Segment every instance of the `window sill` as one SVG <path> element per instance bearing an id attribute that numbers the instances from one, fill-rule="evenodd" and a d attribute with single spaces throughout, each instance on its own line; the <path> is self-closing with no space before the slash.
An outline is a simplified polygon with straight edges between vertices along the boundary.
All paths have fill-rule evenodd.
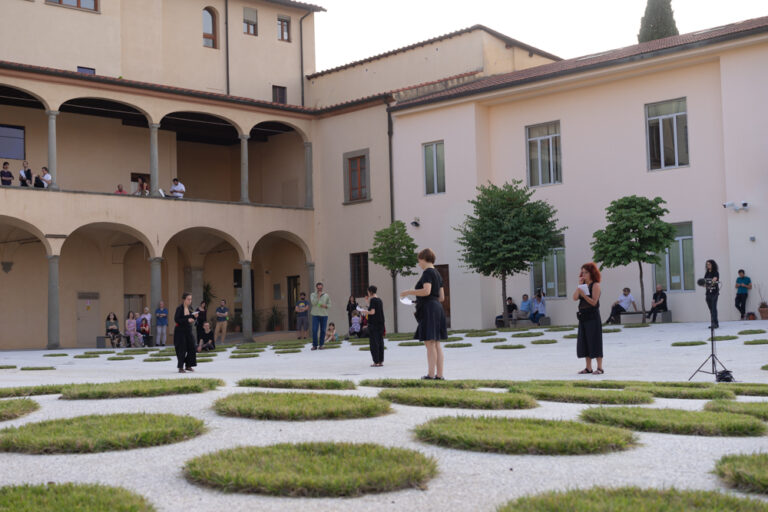
<path id="1" fill-rule="evenodd" d="M 344 201 L 341 205 L 353 205 L 363 203 L 367 203 L 372 201 L 372 198 L 368 198 L 364 199 L 348 201 Z"/>
<path id="2" fill-rule="evenodd" d="M 529 188 L 538 188 L 555 186 L 562 185 L 562 181 L 560 182 L 550 183 L 535 185 L 528 185 Z"/>
<path id="3" fill-rule="evenodd" d="M 648 169 L 647 173 L 648 172 L 653 173 L 666 171 L 678 169 L 682 169 L 691 168 L 690 164 L 686 164 L 688 165 L 672 166 L 655 169 Z"/>
<path id="4" fill-rule="evenodd" d="M 45 5 L 75 10 L 78 11 L 85 12 L 93 14 L 100 14 L 100 9 L 93 9 L 83 8 L 75 6 L 64 5 L 56 3 L 45 1 Z"/>

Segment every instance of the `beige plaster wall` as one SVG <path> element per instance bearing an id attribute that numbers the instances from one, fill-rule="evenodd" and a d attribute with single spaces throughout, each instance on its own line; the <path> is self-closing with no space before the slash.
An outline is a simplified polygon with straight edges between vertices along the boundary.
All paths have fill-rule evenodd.
<path id="1" fill-rule="evenodd" d="M 178 141 L 178 176 L 188 192 L 184 195 L 193 198 L 227 201 L 237 201 L 240 195 L 239 191 L 240 179 L 239 175 L 240 163 L 240 150 L 239 145 L 228 146 Z"/>
<path id="2" fill-rule="evenodd" d="M 10 253 L 8 244 L 3 246 L 2 261 L 13 261 L 13 266 L 8 273 L 0 271 L 0 286 L 4 292 L 0 296 L 0 321 L 4 327 L 0 331 L 0 349 L 8 349 L 24 347 L 45 347 L 47 336 L 47 287 L 48 263 L 43 246 L 39 243 L 22 244 L 15 252 Z M 25 239 L 32 236 L 24 234 Z"/>
<path id="3" fill-rule="evenodd" d="M 303 139 L 297 132 L 290 132 L 269 137 L 268 142 L 249 141 L 249 187 L 251 200 L 258 203 L 266 204 L 293 206 L 303 206 L 305 202 L 306 191 L 305 155 Z M 239 152 L 237 156 L 239 163 Z"/>

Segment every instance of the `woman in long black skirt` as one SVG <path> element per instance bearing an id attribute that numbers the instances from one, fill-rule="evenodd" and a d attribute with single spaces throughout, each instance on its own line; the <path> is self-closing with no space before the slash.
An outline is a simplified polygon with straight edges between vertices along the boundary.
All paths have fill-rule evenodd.
<path id="1" fill-rule="evenodd" d="M 582 265 L 579 276 L 579 286 L 573 295 L 573 299 L 579 301 L 578 311 L 577 358 L 586 358 L 586 367 L 578 374 L 603 374 L 603 350 L 601 321 L 599 307 L 599 301 L 601 292 L 600 283 L 601 278 L 599 270 L 595 264 L 591 262 Z M 592 369 L 592 358 L 597 359 L 597 369 Z"/>
<path id="2" fill-rule="evenodd" d="M 440 341 L 447 339 L 447 332 L 445 312 L 441 303 L 444 301 L 444 291 L 441 276 L 433 266 L 436 259 L 435 253 L 428 248 L 421 251 L 418 255 L 418 265 L 424 271 L 414 289 L 401 292 L 400 297 L 416 296 L 416 317 L 418 324 L 415 338 L 424 342 L 427 351 L 428 367 L 428 373 L 422 379 L 431 379 L 444 380 L 443 374 L 444 356 Z"/>
<path id="3" fill-rule="evenodd" d="M 192 367 L 197 365 L 196 360 L 196 346 L 193 331 L 197 312 L 192 311 L 191 306 L 192 297 L 190 293 L 186 292 L 182 296 L 182 304 L 177 307 L 174 317 L 175 324 L 174 333 L 174 345 L 177 358 L 177 367 L 179 373 L 185 373 L 185 371 L 194 371 Z"/>

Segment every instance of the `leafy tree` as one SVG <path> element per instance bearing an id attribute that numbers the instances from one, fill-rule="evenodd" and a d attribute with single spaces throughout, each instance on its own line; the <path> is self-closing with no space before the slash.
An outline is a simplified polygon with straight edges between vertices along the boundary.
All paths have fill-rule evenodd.
<path id="1" fill-rule="evenodd" d="M 648 0 L 644 16 L 642 17 L 640 31 L 638 35 L 638 42 L 642 43 L 679 34 L 674 17 L 671 5 L 671 0 Z"/>
<path id="2" fill-rule="evenodd" d="M 558 242 L 565 228 L 557 228 L 556 210 L 547 202 L 540 200 L 532 200 L 533 191 L 522 185 L 518 179 L 500 186 L 490 184 L 478 187 L 476 198 L 469 201 L 473 207 L 473 215 L 467 215 L 463 224 L 455 228 L 460 234 L 457 241 L 461 247 L 460 257 L 467 267 L 480 274 L 502 279 L 502 313 L 505 326 L 510 325 L 506 305 L 506 278 L 515 274 L 529 271 L 532 263 L 542 260 Z"/>
<path id="3" fill-rule="evenodd" d="M 399 275 L 406 276 L 416 274 L 411 269 L 417 265 L 416 245 L 413 239 L 407 232 L 406 226 L 403 221 L 394 221 L 389 227 L 381 229 L 374 234 L 374 244 L 370 251 L 372 261 L 388 270 L 392 278 L 393 292 L 393 309 L 395 330 L 397 327 L 397 298 L 395 278 Z"/>
<path id="4" fill-rule="evenodd" d="M 641 294 L 642 323 L 646 323 L 645 296 L 642 263 L 656 264 L 660 263 L 660 256 L 674 239 L 674 226 L 660 219 L 669 211 L 661 205 L 667 204 L 660 196 L 653 199 L 632 195 L 613 200 L 606 209 L 606 228 L 594 232 L 591 246 L 594 253 L 594 260 L 609 268 L 627 265 L 638 262 Z"/>

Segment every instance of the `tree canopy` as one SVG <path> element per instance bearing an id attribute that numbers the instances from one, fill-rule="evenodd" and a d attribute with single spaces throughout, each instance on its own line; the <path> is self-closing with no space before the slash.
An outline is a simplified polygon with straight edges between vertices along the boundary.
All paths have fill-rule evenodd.
<path id="1" fill-rule="evenodd" d="M 388 227 L 375 232 L 373 246 L 370 250 L 371 260 L 375 263 L 382 266 L 388 270 L 393 278 L 399 274 L 404 276 L 416 274 L 412 269 L 417 265 L 416 245 L 413 239 L 408 233 L 404 222 L 397 220 Z"/>
<path id="2" fill-rule="evenodd" d="M 641 43 L 679 34 L 674 17 L 671 5 L 671 0 L 648 0 L 644 15 L 641 20 L 641 26 L 637 41 Z"/>

